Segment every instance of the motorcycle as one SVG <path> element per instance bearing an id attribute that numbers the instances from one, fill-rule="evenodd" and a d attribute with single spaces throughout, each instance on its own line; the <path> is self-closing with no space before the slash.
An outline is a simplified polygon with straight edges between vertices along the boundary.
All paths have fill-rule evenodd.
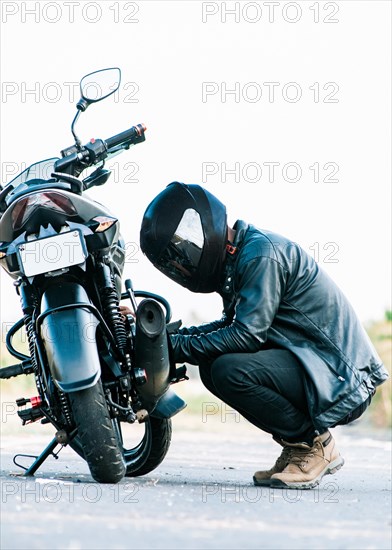
<path id="1" fill-rule="evenodd" d="M 125 259 L 125 244 L 120 234 L 119 221 L 103 206 L 85 195 L 85 191 L 106 183 L 112 172 L 104 166 L 106 160 L 145 140 L 146 126 L 138 124 L 106 140 L 93 139 L 83 146 L 75 131 L 75 125 L 80 115 L 92 104 L 104 100 L 119 89 L 121 77 L 120 68 L 108 68 L 88 74 L 79 81 L 81 95 L 71 127 L 75 143 L 61 151 L 61 156 L 36 163 L 26 169 L 0 190 L 0 264 L 12 278 L 20 299 L 23 316 L 9 331 L 6 338 L 7 349 L 20 362 L 0 369 L 0 379 L 33 374 L 38 395 L 17 400 L 18 414 L 24 425 L 34 422 L 51 423 L 56 431 L 52 441 L 28 468 L 18 463 L 16 454 L 13 462 L 25 470 L 24 475 L 32 475 L 49 456 L 56 456 L 67 444 L 86 461 L 92 476 L 97 482 L 117 483 L 125 476 L 141 476 L 155 469 L 164 459 L 171 442 L 171 417 L 181 411 L 187 404 L 170 389 L 172 384 L 187 379 L 185 366 L 177 368 L 171 359 L 168 334 L 172 328 L 170 304 L 162 297 L 148 291 L 134 291 L 131 280 L 127 279 L 122 292 L 122 276 Z M 23 326 L 26 332 L 30 355 L 26 355 L 14 348 L 13 337 Z M 119 303 L 128 299 L 134 314 L 123 315 Z M 89 168 L 94 170 L 83 178 Z"/>

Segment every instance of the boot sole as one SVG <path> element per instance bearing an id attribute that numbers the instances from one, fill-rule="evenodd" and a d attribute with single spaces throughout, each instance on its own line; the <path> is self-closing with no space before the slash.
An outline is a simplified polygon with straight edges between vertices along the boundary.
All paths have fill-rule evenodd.
<path id="1" fill-rule="evenodd" d="M 290 482 L 286 483 L 278 479 L 271 478 L 270 488 L 274 488 L 303 489 L 310 489 L 316 487 L 320 482 L 324 475 L 332 474 L 336 473 L 339 469 L 343 467 L 344 463 L 344 458 L 340 456 L 329 464 L 324 471 L 322 471 L 318 477 L 314 479 L 309 481 L 299 482 Z"/>
<path id="2" fill-rule="evenodd" d="M 271 486 L 272 479 L 271 478 L 269 479 L 261 480 L 257 480 L 255 476 L 253 476 L 253 481 L 255 486 L 262 486 L 267 487 Z"/>

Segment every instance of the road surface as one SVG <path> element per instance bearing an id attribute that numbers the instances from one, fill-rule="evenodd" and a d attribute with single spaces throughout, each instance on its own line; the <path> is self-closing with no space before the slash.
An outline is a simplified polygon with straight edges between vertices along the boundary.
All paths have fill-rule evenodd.
<path id="1" fill-rule="evenodd" d="M 140 478 L 127 478 L 117 485 L 101 485 L 93 481 L 84 462 L 69 448 L 62 449 L 58 460 L 48 459 L 33 478 L 15 477 L 16 468 L 11 460 L 16 452 L 37 453 L 48 443 L 50 429 L 44 437 L 37 431 L 28 435 L 30 427 L 24 428 L 25 434 L 5 432 L 2 437 L 1 460 L 1 545 L 2 550 L 21 549 L 239 549 L 347 549 L 391 549 L 391 444 L 387 432 L 367 432 L 355 425 L 334 430 L 339 448 L 346 461 L 344 468 L 334 475 L 325 476 L 317 489 L 305 491 L 269 489 L 252 486 L 252 475 L 255 470 L 271 466 L 280 449 L 270 438 L 241 419 L 234 418 L 217 421 L 211 426 L 200 419 L 193 420 L 183 412 L 181 419 L 173 419 L 174 429 L 172 445 L 163 464 L 150 474 Z"/>

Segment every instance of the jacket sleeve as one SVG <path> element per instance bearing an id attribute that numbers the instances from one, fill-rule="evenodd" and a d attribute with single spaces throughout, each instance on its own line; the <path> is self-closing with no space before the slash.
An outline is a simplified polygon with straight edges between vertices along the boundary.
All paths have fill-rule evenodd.
<path id="1" fill-rule="evenodd" d="M 197 336 L 201 334 L 206 334 L 217 330 L 226 326 L 230 324 L 230 322 L 225 315 L 219 320 L 197 326 L 186 327 L 179 329 L 178 334 L 183 335 Z"/>
<path id="2" fill-rule="evenodd" d="M 171 336 L 175 362 L 185 361 L 192 364 L 198 364 L 227 353 L 253 352 L 258 351 L 266 340 L 268 330 L 272 323 L 284 293 L 286 273 L 283 267 L 275 260 L 269 257 L 258 257 L 244 264 L 236 275 L 236 306 L 234 318 L 230 325 L 218 328 L 205 334 L 180 334 Z"/>

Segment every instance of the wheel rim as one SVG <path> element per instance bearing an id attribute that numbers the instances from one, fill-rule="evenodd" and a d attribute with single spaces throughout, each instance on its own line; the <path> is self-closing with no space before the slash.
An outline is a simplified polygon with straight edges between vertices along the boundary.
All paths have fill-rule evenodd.
<path id="1" fill-rule="evenodd" d="M 118 420 L 114 420 L 114 425 L 123 454 L 125 462 L 127 467 L 140 467 L 145 463 L 149 456 L 152 443 L 152 433 L 150 420 L 148 418 L 145 423 L 137 424 L 132 424 L 119 422 Z M 142 428 L 142 434 L 140 433 Z"/>

